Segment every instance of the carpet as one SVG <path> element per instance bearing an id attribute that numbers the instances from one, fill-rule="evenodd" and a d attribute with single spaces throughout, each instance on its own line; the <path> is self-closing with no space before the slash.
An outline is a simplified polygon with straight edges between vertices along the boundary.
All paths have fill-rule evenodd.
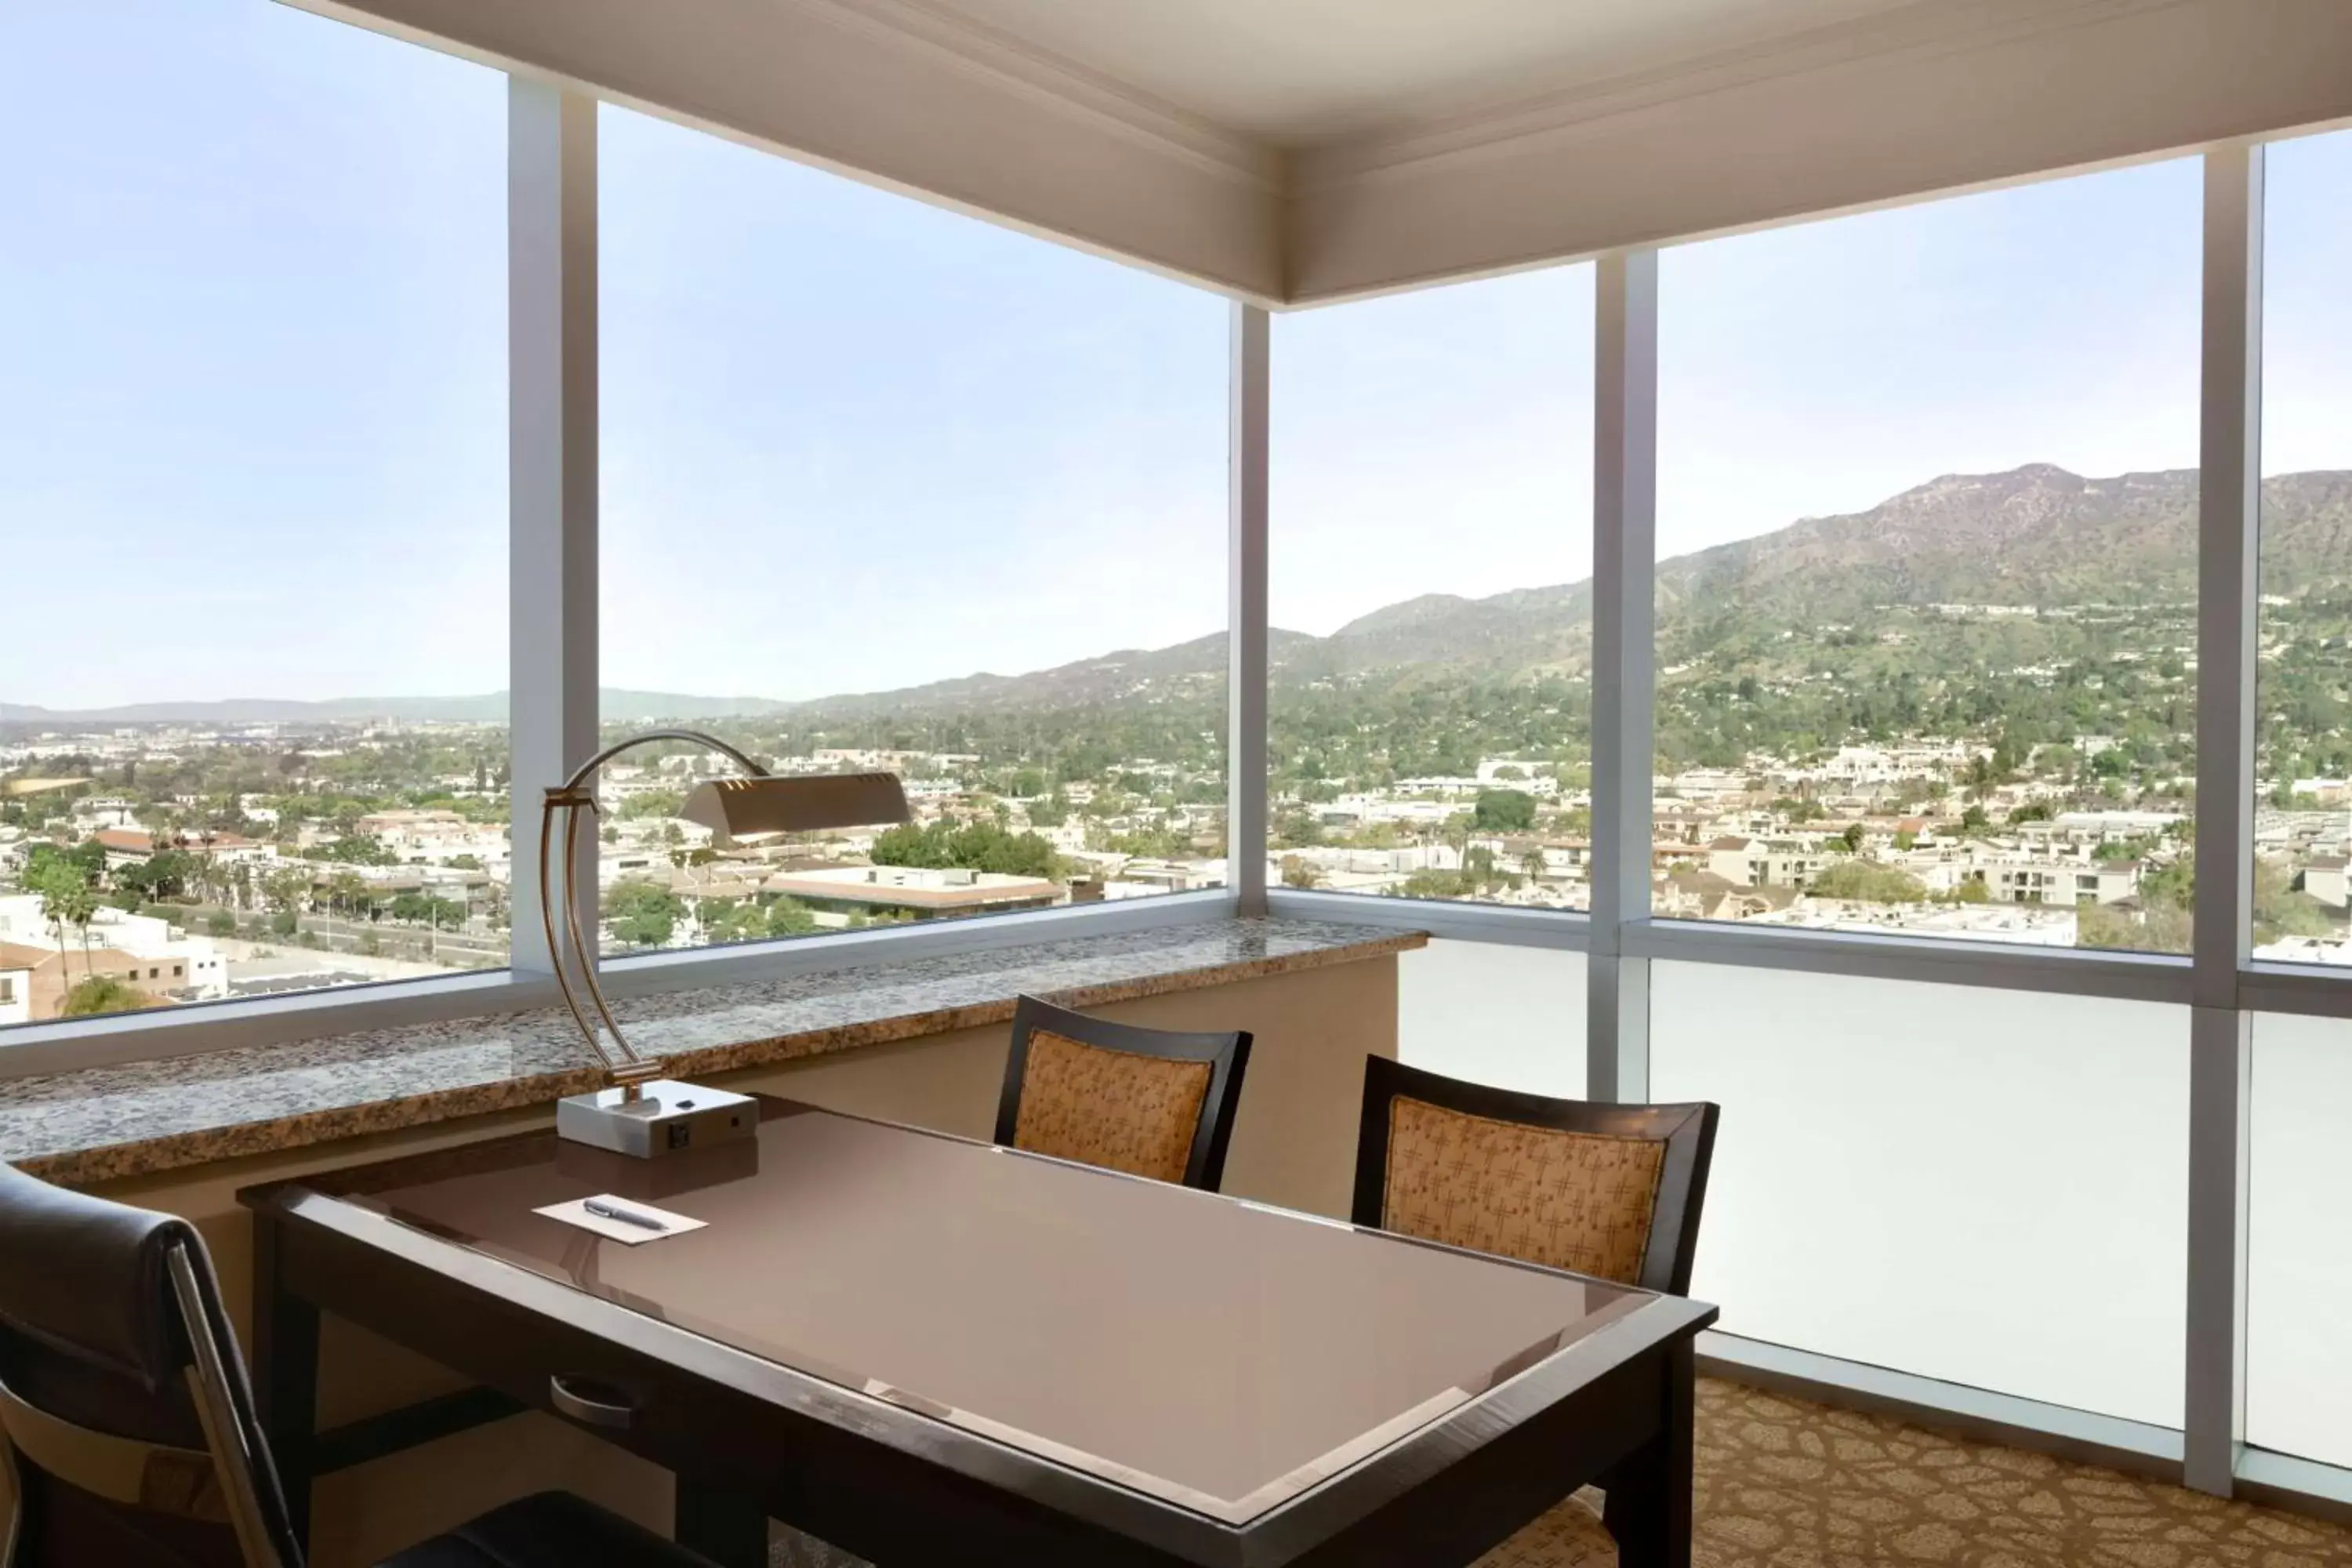
<path id="1" fill-rule="evenodd" d="M 1700 1379 L 1697 1394 L 1695 1494 L 1696 1568 L 1871 1568 L 1884 1564 L 2000 1568 L 2352 1568 L 2352 1530 L 2026 1451 L 1969 1442 L 1888 1419 L 1763 1392 L 1717 1379 Z M 772 1568 L 855 1568 L 857 1559 L 781 1528 L 772 1549 Z"/>
<path id="2" fill-rule="evenodd" d="M 1952 1564 L 1966 1568 L 2305 1568 L 2352 1563 L 2352 1530 L 2037 1454 L 1950 1437 L 1892 1420 L 1774 1394 L 1719 1380 L 1701 1379 L 1696 1419 L 1695 1563 L 1708 1568 L 1859 1568 L 1865 1564 Z"/>

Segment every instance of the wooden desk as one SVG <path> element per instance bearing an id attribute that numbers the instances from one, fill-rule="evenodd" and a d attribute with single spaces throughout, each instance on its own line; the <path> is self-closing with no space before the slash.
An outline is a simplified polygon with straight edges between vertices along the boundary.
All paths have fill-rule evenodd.
<path id="1" fill-rule="evenodd" d="M 244 1192 L 257 1226 L 255 1352 L 265 1418 L 299 1519 L 313 1474 L 524 1406 L 553 1412 L 678 1474 L 680 1537 L 730 1565 L 765 1563 L 765 1519 L 783 1520 L 887 1567 L 949 1561 L 1218 1567 L 1465 1563 L 1579 1486 L 1607 1472 L 1626 1563 L 1689 1562 L 1692 1340 L 1714 1308 L 936 1134 L 768 1100 L 758 1140 L 665 1161 L 634 1162 L 533 1133 Z M 323 1310 L 474 1377 L 485 1390 L 328 1435 L 313 1432 L 318 1319 Z M 533 1209 L 603 1191 L 708 1220 L 708 1227 L 629 1247 L 531 1213 Z"/>

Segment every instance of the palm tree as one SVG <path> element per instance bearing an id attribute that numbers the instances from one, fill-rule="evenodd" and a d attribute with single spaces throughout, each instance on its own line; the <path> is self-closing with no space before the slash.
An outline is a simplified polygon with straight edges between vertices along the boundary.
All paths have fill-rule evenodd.
<path id="1" fill-rule="evenodd" d="M 366 898 L 368 889 L 365 883 L 355 872 L 346 869 L 334 873 L 327 884 L 327 896 L 331 908 L 340 908 L 347 917 L 352 916 L 359 901 Z"/>
<path id="2" fill-rule="evenodd" d="M 285 913 L 298 914 L 309 900 L 312 887 L 311 874 L 305 868 L 290 867 L 270 874 L 266 879 L 263 889 L 265 897 Z"/>
<path id="3" fill-rule="evenodd" d="M 1538 881 L 1548 873 L 1548 864 L 1540 847 L 1531 847 L 1523 855 L 1521 864 L 1522 871 L 1531 882 Z"/>
<path id="4" fill-rule="evenodd" d="M 31 889 L 41 895 L 41 916 L 51 925 L 59 945 L 61 969 L 67 957 L 65 929 L 69 924 L 79 928 L 84 952 L 86 972 L 94 972 L 89 948 L 89 928 L 99 904 L 96 890 L 75 864 L 55 859 L 41 868 L 28 879 Z"/>

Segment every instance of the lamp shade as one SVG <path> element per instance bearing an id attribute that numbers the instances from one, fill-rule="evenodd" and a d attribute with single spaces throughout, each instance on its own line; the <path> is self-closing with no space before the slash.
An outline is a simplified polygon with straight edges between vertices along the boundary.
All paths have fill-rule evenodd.
<path id="1" fill-rule="evenodd" d="M 721 845 L 740 837 L 782 833 L 905 823 L 912 816 L 898 775 L 887 773 L 735 777 L 703 782 L 688 794 L 678 816 L 711 830 Z"/>

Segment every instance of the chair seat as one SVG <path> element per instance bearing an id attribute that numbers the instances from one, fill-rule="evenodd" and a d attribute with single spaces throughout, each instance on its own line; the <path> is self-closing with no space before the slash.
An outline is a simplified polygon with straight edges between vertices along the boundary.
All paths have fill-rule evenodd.
<path id="1" fill-rule="evenodd" d="M 1472 1568 L 1612 1568 L 1619 1559 L 1615 1542 L 1581 1493 L 1568 1498 L 1476 1560 Z"/>
<path id="2" fill-rule="evenodd" d="M 715 1568 L 707 1559 L 570 1493 L 551 1490 L 510 1502 L 457 1529 L 408 1549 L 380 1564 L 380 1568 Z"/>

